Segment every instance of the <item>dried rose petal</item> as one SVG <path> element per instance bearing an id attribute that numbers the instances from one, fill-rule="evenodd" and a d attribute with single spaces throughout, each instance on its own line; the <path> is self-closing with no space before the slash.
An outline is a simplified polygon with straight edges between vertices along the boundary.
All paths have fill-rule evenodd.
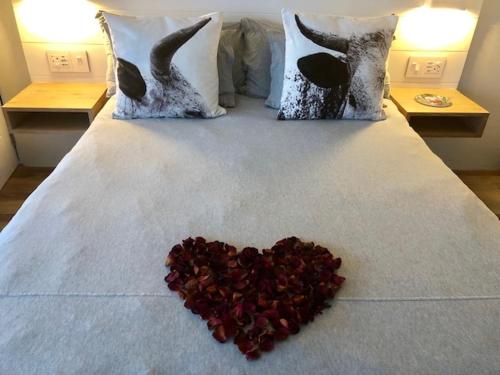
<path id="1" fill-rule="evenodd" d="M 332 279 L 332 282 L 337 285 L 340 286 L 345 280 L 345 278 L 337 275 L 334 275 Z"/>
<path id="2" fill-rule="evenodd" d="M 290 334 L 295 334 L 299 333 L 300 329 L 300 325 L 293 321 L 290 321 L 288 325 L 288 327 Z"/>
<path id="3" fill-rule="evenodd" d="M 255 354 L 255 353 L 258 349 L 257 345 L 250 340 L 248 339 L 242 339 L 237 342 L 235 342 L 237 345 L 239 349 L 243 354 L 248 355 L 248 353 L 253 353 L 254 356 Z"/>
<path id="4" fill-rule="evenodd" d="M 288 338 L 288 337 L 290 333 L 288 329 L 284 328 L 281 328 L 277 329 L 274 336 L 277 340 L 282 341 Z"/>
<path id="5" fill-rule="evenodd" d="M 261 351 L 263 351 L 267 352 L 273 350 L 274 346 L 274 341 L 273 336 L 269 335 L 267 335 L 262 337 L 260 343 L 259 347 Z"/>
<path id="6" fill-rule="evenodd" d="M 223 325 L 220 325 L 216 327 L 214 333 L 213 332 L 213 337 L 218 341 L 222 343 L 226 342 L 227 340 L 227 336 Z"/>
<path id="7" fill-rule="evenodd" d="M 260 357 L 260 353 L 258 349 L 255 349 L 255 350 L 247 352 L 246 354 L 246 358 L 249 360 L 255 360 L 259 358 Z"/>
<path id="8" fill-rule="evenodd" d="M 165 279 L 166 282 L 169 283 L 170 283 L 176 280 L 176 279 L 181 276 L 176 272 L 171 272 Z"/>
<path id="9" fill-rule="evenodd" d="M 256 319 L 254 324 L 255 324 L 256 327 L 263 328 L 267 327 L 268 323 L 269 325 L 269 320 L 264 316 L 261 315 Z"/>
<path id="10" fill-rule="evenodd" d="M 256 248 L 246 247 L 239 254 L 235 247 L 218 241 L 208 242 L 201 236 L 187 239 L 172 248 L 164 264 L 170 267 L 170 273 L 164 278 L 169 287 L 185 300 L 184 306 L 207 321 L 208 330 L 213 330 L 213 337 L 222 344 L 234 336 L 234 342 L 247 359 L 258 359 L 262 352 L 272 351 L 275 341 L 284 340 L 300 331 L 300 325 L 310 322 L 328 306 L 327 300 L 333 298 L 345 279 L 335 273 L 341 264 L 341 258 L 336 258 L 325 248 L 311 242 L 305 243 L 293 236 L 277 242 L 271 249 L 264 249 L 260 254 Z"/>

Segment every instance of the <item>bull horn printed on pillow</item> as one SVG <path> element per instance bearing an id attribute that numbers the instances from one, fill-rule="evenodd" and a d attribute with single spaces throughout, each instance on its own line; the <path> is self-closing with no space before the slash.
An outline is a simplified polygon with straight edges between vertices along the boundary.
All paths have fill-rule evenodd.
<path id="1" fill-rule="evenodd" d="M 278 119 L 360 119 L 379 120 L 385 117 L 382 106 L 386 61 L 397 21 L 395 16 L 377 18 L 357 19 L 346 17 L 305 15 L 300 16 L 284 9 L 283 19 L 287 36 L 287 51 L 285 73 L 285 81 Z M 311 42 L 318 47 L 316 53 L 311 53 Z M 306 25 L 302 18 L 306 18 L 311 26 Z M 331 23 L 324 23 L 328 19 L 332 19 Z M 322 27 L 325 31 L 320 31 Z"/>
<path id="2" fill-rule="evenodd" d="M 124 119 L 152 117 L 198 117 L 205 118 L 216 117 L 226 112 L 218 106 L 217 50 L 222 20 L 219 14 L 212 14 L 196 19 L 175 19 L 167 17 L 140 18 L 114 15 L 103 12 L 110 29 L 117 60 L 116 74 L 118 82 L 117 100 L 114 117 Z M 182 56 L 174 62 L 174 58 L 179 52 Z M 200 36 L 194 40 L 195 34 Z"/>
<path id="3" fill-rule="evenodd" d="M 117 71 L 120 90 L 133 101 L 130 106 L 149 106 L 153 105 L 160 106 L 164 103 L 163 98 L 169 98 L 167 105 L 185 109 L 185 117 L 207 117 L 207 111 L 199 94 L 183 76 L 172 62 L 173 55 L 181 47 L 212 19 L 208 18 L 200 21 L 195 25 L 176 31 L 157 42 L 153 47 L 150 54 L 151 72 L 154 80 L 150 80 L 149 86 L 144 80 L 138 68 L 132 63 L 118 57 L 118 66 Z M 144 98 L 148 86 L 151 87 L 148 98 Z"/>
<path id="4" fill-rule="evenodd" d="M 321 52 L 299 58 L 297 62 L 298 69 L 303 76 L 324 91 L 324 96 L 323 105 L 319 110 L 321 118 L 342 118 L 351 81 L 351 70 L 347 55 L 349 44 L 348 40 L 339 37 L 333 34 L 329 35 L 310 29 L 301 22 L 299 16 L 295 15 L 297 26 L 301 33 L 311 41 L 320 46 L 346 55 L 334 56 L 327 53 Z"/>

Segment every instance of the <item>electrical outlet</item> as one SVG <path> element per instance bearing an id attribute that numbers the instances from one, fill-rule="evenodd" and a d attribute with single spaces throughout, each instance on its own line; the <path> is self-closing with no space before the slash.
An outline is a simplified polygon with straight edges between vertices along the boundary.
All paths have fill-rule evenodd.
<path id="1" fill-rule="evenodd" d="M 71 72 L 71 62 L 70 55 L 69 51 L 47 51 L 47 56 L 49 67 L 51 72 Z"/>
<path id="2" fill-rule="evenodd" d="M 437 56 L 429 57 L 417 56 L 413 56 L 409 58 L 406 73 L 406 78 L 423 78 L 432 79 L 441 78 L 443 75 L 447 60 L 446 56 Z"/>
<path id="3" fill-rule="evenodd" d="M 90 71 L 88 59 L 87 52 L 83 50 L 84 51 L 46 51 L 49 66 L 49 70 L 56 73 L 63 72 L 76 72 L 81 73 Z"/>

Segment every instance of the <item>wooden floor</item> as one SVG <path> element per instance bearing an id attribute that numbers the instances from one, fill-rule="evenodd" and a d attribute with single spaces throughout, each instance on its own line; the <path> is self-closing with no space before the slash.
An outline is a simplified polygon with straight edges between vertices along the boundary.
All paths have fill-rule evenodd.
<path id="1" fill-rule="evenodd" d="M 20 207 L 25 200 L 48 175 L 52 172 L 53 168 L 36 168 L 19 166 L 0 192 L 0 231 L 4 228 Z M 457 174 L 472 191 L 500 218 L 500 171 L 496 172 L 457 172 Z"/>
<path id="2" fill-rule="evenodd" d="M 458 176 L 497 216 L 500 220 L 500 171 L 486 171 L 482 172 L 478 171 L 462 171 L 460 172 L 456 172 Z"/>
<path id="3" fill-rule="evenodd" d="M 54 168 L 40 168 L 24 167 L 20 166 L 14 172 L 0 192 L 0 231 L 4 228 L 20 207 L 25 200 L 52 171 Z"/>

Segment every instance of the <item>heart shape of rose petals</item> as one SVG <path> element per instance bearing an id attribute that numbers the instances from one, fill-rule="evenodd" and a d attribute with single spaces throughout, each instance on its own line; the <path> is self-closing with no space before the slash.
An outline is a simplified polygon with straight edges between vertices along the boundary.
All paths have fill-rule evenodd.
<path id="1" fill-rule="evenodd" d="M 285 340 L 291 335 L 298 333 L 301 325 L 309 323 L 328 306 L 327 300 L 332 299 L 345 279 L 335 273 L 341 264 L 341 258 L 336 258 L 325 248 L 311 242 L 305 243 L 295 237 L 287 238 L 277 242 L 271 249 L 265 249 L 260 252 L 256 248 L 247 247 L 238 253 L 235 247 L 218 241 L 208 242 L 203 237 L 189 238 L 174 246 L 168 256 L 166 263 L 170 268 L 170 272 L 165 278 L 169 288 L 177 293 L 185 301 L 184 306 L 205 320 L 215 339 L 223 344 L 232 337 L 239 350 L 249 359 L 257 359 L 262 352 L 272 351 L 275 341 Z"/>

